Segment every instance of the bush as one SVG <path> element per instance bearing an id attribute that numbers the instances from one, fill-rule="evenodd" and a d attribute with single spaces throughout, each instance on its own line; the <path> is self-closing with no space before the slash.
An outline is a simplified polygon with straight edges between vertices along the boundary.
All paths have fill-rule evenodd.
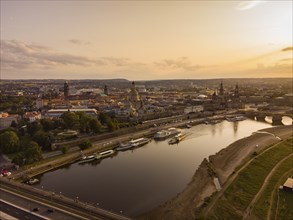
<path id="1" fill-rule="evenodd" d="M 81 150 L 84 150 L 92 146 L 92 144 L 89 140 L 85 140 L 85 141 L 79 144 L 78 146 L 79 146 Z"/>
<path id="2" fill-rule="evenodd" d="M 61 152 L 64 154 L 66 154 L 68 151 L 69 147 L 66 145 L 62 145 L 60 148 Z"/>

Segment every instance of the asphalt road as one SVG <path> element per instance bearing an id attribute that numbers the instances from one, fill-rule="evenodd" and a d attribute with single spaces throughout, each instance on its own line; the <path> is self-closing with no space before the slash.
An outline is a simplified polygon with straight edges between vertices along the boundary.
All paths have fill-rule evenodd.
<path id="1" fill-rule="evenodd" d="M 11 205 L 6 203 L 2 201 L 0 201 L 0 211 L 1 211 L 5 213 L 18 219 L 38 220 L 42 220 L 47 219 L 49 218 L 44 218 L 33 214 L 29 212 L 23 210 Z"/>
<path id="2" fill-rule="evenodd" d="M 38 210 L 36 213 L 45 217 L 41 219 L 47 219 L 45 218 L 60 220 L 76 220 L 80 218 L 78 218 L 59 211 L 60 210 L 54 210 L 53 214 L 46 211 L 49 209 L 51 209 L 51 207 L 32 201 L 29 200 L 12 194 L 0 189 L 0 197 L 1 199 L 6 201 L 17 206 L 21 207 L 26 210 L 30 210 L 30 211 L 34 208 L 39 208 L 39 212 Z M 0 211 L 4 212 L 12 216 L 15 216 L 9 213 L 8 213 L 0 208 Z M 26 219 L 25 217 L 19 218 L 17 216 L 17 219 Z"/>

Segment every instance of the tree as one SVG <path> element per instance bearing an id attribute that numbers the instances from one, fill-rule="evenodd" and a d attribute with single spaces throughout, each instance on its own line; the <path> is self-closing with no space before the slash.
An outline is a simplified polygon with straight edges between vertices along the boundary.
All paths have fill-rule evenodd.
<path id="1" fill-rule="evenodd" d="M 66 127 L 64 120 L 60 118 L 55 118 L 52 120 L 54 129 L 59 128 L 65 129 Z"/>
<path id="2" fill-rule="evenodd" d="M 70 129 L 74 129 L 78 127 L 79 123 L 79 116 L 73 112 L 67 112 L 63 114 L 62 117 L 67 128 Z"/>
<path id="3" fill-rule="evenodd" d="M 42 153 L 41 149 L 37 143 L 33 141 L 32 140 L 29 144 L 29 145 L 25 151 L 23 153 L 25 160 L 25 164 L 29 164 L 40 160 L 43 159 Z"/>
<path id="4" fill-rule="evenodd" d="M 96 119 L 98 118 L 92 118 L 89 122 L 89 126 L 91 131 L 95 133 L 97 133 L 101 132 L 101 126 L 102 128 L 101 123 Z"/>
<path id="5" fill-rule="evenodd" d="M 79 116 L 80 132 L 83 133 L 89 133 L 90 129 L 89 123 L 92 117 L 88 115 L 84 112 L 78 112 L 77 115 Z"/>
<path id="6" fill-rule="evenodd" d="M 85 141 L 79 144 L 78 146 L 79 146 L 81 150 L 84 150 L 92 146 L 92 142 L 91 144 L 90 140 L 85 140 Z"/>
<path id="7" fill-rule="evenodd" d="M 68 151 L 69 147 L 66 145 L 62 145 L 60 148 L 61 152 L 64 154 L 66 154 Z"/>
<path id="8" fill-rule="evenodd" d="M 21 153 L 19 153 L 15 155 L 12 160 L 12 163 L 16 164 L 21 166 L 24 165 L 25 161 L 25 158 L 23 154 Z"/>
<path id="9" fill-rule="evenodd" d="M 11 123 L 11 127 L 16 128 L 18 127 L 18 125 L 16 121 L 14 119 Z"/>
<path id="10" fill-rule="evenodd" d="M 15 132 L 11 131 L 6 131 L 0 135 L 0 148 L 2 152 L 7 153 L 13 153 L 18 151 L 20 146 L 19 139 Z"/>
<path id="11" fill-rule="evenodd" d="M 103 113 L 103 112 L 99 114 L 99 120 L 102 124 L 106 124 L 107 122 L 107 121 L 111 120 L 110 116 L 106 113 Z"/>
<path id="12" fill-rule="evenodd" d="M 33 137 L 33 140 L 37 142 L 39 146 L 40 145 L 43 149 L 44 150 L 51 150 L 51 146 L 53 139 L 53 137 L 47 132 L 42 131 L 44 130 L 40 130 L 36 132 Z"/>
<path id="13" fill-rule="evenodd" d="M 32 136 L 38 131 L 42 129 L 42 126 L 39 122 L 35 121 L 33 122 L 28 124 L 27 127 L 27 132 Z"/>
<path id="14" fill-rule="evenodd" d="M 47 132 L 54 129 L 54 122 L 50 119 L 41 119 L 40 122 L 44 130 L 45 131 Z"/>

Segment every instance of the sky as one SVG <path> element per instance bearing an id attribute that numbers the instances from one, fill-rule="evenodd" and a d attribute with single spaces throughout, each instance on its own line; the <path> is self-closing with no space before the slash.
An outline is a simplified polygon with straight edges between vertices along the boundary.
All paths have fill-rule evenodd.
<path id="1" fill-rule="evenodd" d="M 292 77 L 292 62 L 293 52 L 292 33 L 293 9 L 292 0 L 283 0 L 262 1 L 258 0 L 244 1 L 229 0 L 225 1 L 122 1 L 43 1 L 31 1 L 1 0 L 1 79 L 102 79 L 123 78 L 131 80 L 176 79 L 242 78 L 251 77 Z"/>

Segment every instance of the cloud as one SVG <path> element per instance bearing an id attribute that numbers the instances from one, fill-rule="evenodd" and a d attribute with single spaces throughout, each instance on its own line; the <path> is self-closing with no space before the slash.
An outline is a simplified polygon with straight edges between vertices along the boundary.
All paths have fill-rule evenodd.
<path id="1" fill-rule="evenodd" d="M 83 41 L 76 39 L 71 39 L 67 41 L 69 42 L 76 45 L 89 45 L 92 43 L 88 41 Z"/>
<path id="2" fill-rule="evenodd" d="M 199 69 L 203 67 L 198 65 L 193 65 L 190 60 L 186 57 L 180 57 L 180 58 L 173 60 L 175 59 L 165 59 L 161 61 L 157 62 L 154 62 L 155 65 L 161 68 L 178 69 L 182 69 L 186 71 L 194 71 Z"/>
<path id="3" fill-rule="evenodd" d="M 95 59 L 83 56 L 78 56 L 66 53 L 61 53 L 51 48 L 40 45 L 13 40 L 1 40 L 1 69 L 13 69 L 34 68 L 53 68 L 57 66 L 73 65 L 86 67 L 91 66 L 111 66 L 120 67 L 129 65 L 133 65 L 132 64 L 129 59 L 125 58 L 108 57 L 104 57 L 96 58 Z"/>
<path id="4" fill-rule="evenodd" d="M 237 10 L 246 10 L 251 9 L 263 3 L 265 3 L 265 1 L 263 0 L 254 0 L 248 1 L 249 0 L 245 1 L 241 1 L 236 7 Z"/>
<path id="5" fill-rule="evenodd" d="M 286 51 L 293 51 L 293 47 L 292 46 L 290 47 L 283 48 L 281 51 L 283 52 Z"/>

